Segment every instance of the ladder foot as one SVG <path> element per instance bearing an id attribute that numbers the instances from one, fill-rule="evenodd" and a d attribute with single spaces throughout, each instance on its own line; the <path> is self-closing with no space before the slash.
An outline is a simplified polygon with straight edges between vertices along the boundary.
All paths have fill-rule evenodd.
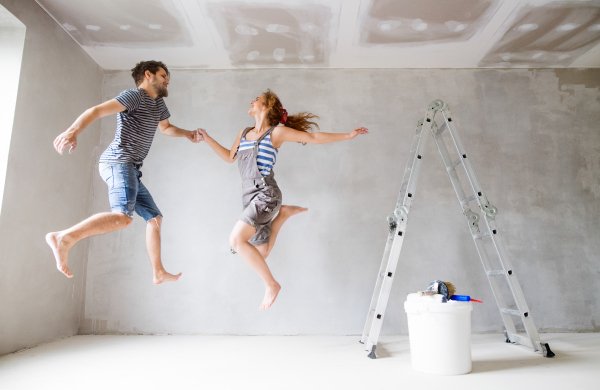
<path id="1" fill-rule="evenodd" d="M 555 356 L 555 352 L 554 354 L 550 349 L 549 344 L 545 343 L 541 343 L 542 347 L 543 356 L 547 358 L 551 358 Z"/>
<path id="2" fill-rule="evenodd" d="M 359 343 L 363 344 L 365 343 L 361 340 L 359 340 Z"/>
<path id="3" fill-rule="evenodd" d="M 371 352 L 368 356 L 370 359 L 376 359 L 377 357 L 375 353 L 376 346 L 373 346 Z"/>

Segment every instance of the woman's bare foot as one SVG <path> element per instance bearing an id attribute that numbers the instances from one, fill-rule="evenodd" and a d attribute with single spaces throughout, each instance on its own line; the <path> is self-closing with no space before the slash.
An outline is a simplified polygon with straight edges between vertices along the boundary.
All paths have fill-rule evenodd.
<path id="1" fill-rule="evenodd" d="M 157 285 L 162 283 L 165 282 L 177 281 L 182 274 L 181 271 L 179 274 L 175 275 L 166 272 L 166 271 L 162 270 L 155 273 L 153 279 L 153 283 Z"/>
<path id="2" fill-rule="evenodd" d="M 303 207 L 295 206 L 282 205 L 279 212 L 282 216 L 282 217 L 286 219 L 290 217 L 299 213 L 307 211 L 308 209 Z"/>
<path id="3" fill-rule="evenodd" d="M 278 294 L 281 289 L 281 286 L 276 282 L 274 282 L 274 284 L 266 286 L 266 289 L 264 298 L 262 303 L 259 310 L 263 311 L 269 308 L 274 302 Z"/>
<path id="4" fill-rule="evenodd" d="M 63 238 L 60 232 L 52 232 L 47 234 L 45 239 L 47 243 L 51 248 L 53 252 L 56 262 L 57 269 L 62 273 L 69 278 L 73 277 L 68 267 L 68 254 L 69 250 L 72 245 L 68 245 Z"/>

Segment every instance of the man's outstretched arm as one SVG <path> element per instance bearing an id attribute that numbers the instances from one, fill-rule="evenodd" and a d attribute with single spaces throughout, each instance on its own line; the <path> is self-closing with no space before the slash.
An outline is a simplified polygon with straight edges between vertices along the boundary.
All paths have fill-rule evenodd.
<path id="1" fill-rule="evenodd" d="M 188 138 L 192 142 L 197 143 L 201 141 L 202 137 L 198 131 L 190 131 L 179 128 L 171 124 L 168 119 L 163 119 L 165 120 L 160 121 L 158 125 L 160 132 L 168 136 L 175 137 L 184 137 Z"/>
<path id="2" fill-rule="evenodd" d="M 70 127 L 56 138 L 54 142 L 54 146 L 58 153 L 63 154 L 64 149 L 68 146 L 70 147 L 69 154 L 71 154 L 77 145 L 77 137 L 86 127 L 99 118 L 124 111 L 126 108 L 116 100 L 113 99 L 91 108 L 82 113 Z"/>

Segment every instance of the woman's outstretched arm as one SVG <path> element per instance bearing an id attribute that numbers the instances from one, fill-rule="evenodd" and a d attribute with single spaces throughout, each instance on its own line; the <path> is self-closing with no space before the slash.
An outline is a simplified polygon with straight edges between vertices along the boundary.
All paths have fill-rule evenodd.
<path id="1" fill-rule="evenodd" d="M 225 161 L 229 163 L 233 163 L 237 158 L 237 150 L 240 143 L 241 138 L 243 130 L 239 132 L 239 133 L 231 149 L 229 150 L 225 148 L 212 138 L 208 134 L 204 129 L 198 129 L 199 133 L 201 134 L 202 140 L 206 142 L 216 154 L 220 157 Z"/>
<path id="2" fill-rule="evenodd" d="M 283 142 L 298 142 L 316 144 L 320 144 L 336 142 L 353 139 L 360 134 L 368 134 L 368 129 L 363 127 L 357 128 L 348 133 L 328 133 L 322 132 L 308 133 L 303 131 L 299 131 L 285 126 L 279 126 L 274 129 L 272 139 L 274 147 L 279 148 Z"/>

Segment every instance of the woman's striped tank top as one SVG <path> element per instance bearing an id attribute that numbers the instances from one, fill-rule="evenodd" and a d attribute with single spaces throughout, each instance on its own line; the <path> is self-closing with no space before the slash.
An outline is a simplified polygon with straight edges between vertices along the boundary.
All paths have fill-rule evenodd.
<path id="1" fill-rule="evenodd" d="M 278 149 L 275 149 L 271 141 L 271 134 L 269 134 L 260 142 L 258 152 L 257 159 L 257 163 L 259 171 L 263 177 L 268 176 L 272 170 L 274 165 L 275 165 L 276 159 L 278 153 Z M 244 135 L 240 142 L 239 151 L 253 148 L 256 141 L 247 141 Z"/>

